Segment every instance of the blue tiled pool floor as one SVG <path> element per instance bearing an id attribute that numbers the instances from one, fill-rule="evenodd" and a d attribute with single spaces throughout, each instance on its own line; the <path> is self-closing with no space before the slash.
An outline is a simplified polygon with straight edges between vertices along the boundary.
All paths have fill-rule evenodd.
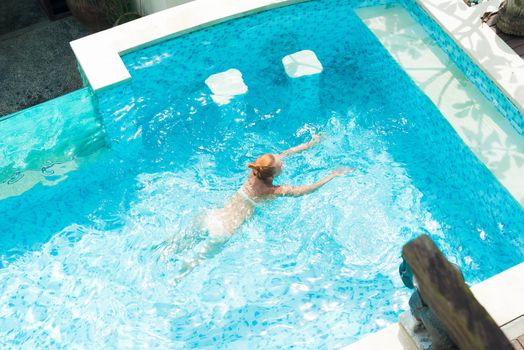
<path id="1" fill-rule="evenodd" d="M 403 287 L 397 273 L 401 245 L 422 233 L 429 234 L 450 259 L 461 266 L 469 283 L 476 283 L 522 261 L 524 216 L 519 205 L 462 141 L 431 101 L 422 93 L 347 4 L 337 1 L 315 1 L 271 11 L 212 27 L 124 56 L 133 77 L 130 82 L 97 95 L 106 141 L 103 151 L 55 186 L 35 186 L 26 192 L 0 201 L 2 235 L 0 254 L 4 262 L 0 272 L 0 345 L 8 347 L 167 348 L 339 348 L 394 321 L 407 306 L 408 291 Z M 192 221 L 206 209 L 220 207 L 248 175 L 245 164 L 265 152 L 278 152 L 307 140 L 318 131 L 326 134 L 325 142 L 288 160 L 278 183 L 311 183 L 340 165 L 359 169 L 354 175 L 338 178 L 308 197 L 278 199 L 257 209 L 256 213 L 217 254 L 180 279 L 179 261 L 191 254 L 200 236 L 191 229 Z M 231 69 L 239 70 L 248 92 L 230 96 L 229 103 L 218 105 L 205 81 L 211 76 Z M 323 66 L 322 73 L 291 79 L 282 65 L 282 57 L 304 50 L 312 51 Z M 154 247 L 167 240 L 189 244 L 188 250 L 164 260 Z"/>

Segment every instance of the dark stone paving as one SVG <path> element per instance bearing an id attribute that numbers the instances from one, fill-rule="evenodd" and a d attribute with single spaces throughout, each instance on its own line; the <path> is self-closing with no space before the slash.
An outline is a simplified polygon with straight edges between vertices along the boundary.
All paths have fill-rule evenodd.
<path id="1" fill-rule="evenodd" d="M 0 0 L 0 36 L 7 33 L 32 25 L 41 21 L 45 21 L 47 18 L 41 8 L 38 0 Z"/>
<path id="2" fill-rule="evenodd" d="M 0 35 L 0 117 L 45 101 L 82 87 L 82 82 L 76 66 L 76 60 L 69 45 L 69 41 L 91 34 L 75 18 L 69 17 L 55 21 L 49 21 L 40 8 L 37 0 L 0 0 L 0 34 L 11 26 L 16 29 Z M 7 18 L 4 12 L 8 7 L 12 14 Z M 34 22 L 36 17 L 35 3 L 39 12 L 39 19 Z M 24 11 L 28 9 L 33 9 L 21 15 L 15 11 Z M 5 3 L 17 3 L 10 7 Z M 31 23 L 22 28 L 26 23 Z"/>

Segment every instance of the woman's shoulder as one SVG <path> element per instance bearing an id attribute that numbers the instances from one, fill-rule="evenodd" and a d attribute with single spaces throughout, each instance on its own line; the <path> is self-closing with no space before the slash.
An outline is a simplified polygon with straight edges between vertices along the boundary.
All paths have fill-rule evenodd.
<path id="1" fill-rule="evenodd" d="M 273 186 L 271 189 L 271 194 L 274 195 L 280 196 L 282 195 L 286 195 L 289 190 L 291 187 L 288 185 L 284 184 L 284 185 Z"/>
<path id="2" fill-rule="evenodd" d="M 247 194 L 253 197 L 265 197 L 277 195 L 279 194 L 281 186 L 253 186 L 245 185 L 240 189 L 243 191 Z"/>
<path id="3" fill-rule="evenodd" d="M 286 191 L 288 191 L 290 187 L 289 185 L 272 185 L 261 183 L 253 183 L 252 179 L 247 179 L 244 183 L 241 188 L 245 193 L 253 197 L 267 197 L 285 195 Z"/>

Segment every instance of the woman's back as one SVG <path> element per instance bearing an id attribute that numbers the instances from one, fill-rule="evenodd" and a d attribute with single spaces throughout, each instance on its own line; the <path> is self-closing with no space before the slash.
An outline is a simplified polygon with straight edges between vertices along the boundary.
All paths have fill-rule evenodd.
<path id="1" fill-rule="evenodd" d="M 233 194 L 222 208 L 207 210 L 199 219 L 196 231 L 207 233 L 208 237 L 195 252 L 195 256 L 184 263 L 181 270 L 182 276 L 189 272 L 202 261 L 212 256 L 221 250 L 221 246 L 253 215 L 257 206 L 263 202 L 281 196 L 301 196 L 313 192 L 337 176 L 345 175 L 353 169 L 338 169 L 315 183 L 301 186 L 292 186 L 288 185 L 278 186 L 273 185 L 274 178 L 281 174 L 283 167 L 282 159 L 292 154 L 305 150 L 320 141 L 318 136 L 309 142 L 292 148 L 279 155 L 273 154 L 266 154 L 260 157 L 253 163 L 247 165 L 252 170 L 249 177 L 238 191 Z"/>
<path id="2" fill-rule="evenodd" d="M 210 212 L 209 219 L 218 222 L 212 222 L 210 228 L 208 224 L 209 233 L 212 238 L 218 238 L 223 236 L 227 238 L 233 234 L 242 224 L 252 216 L 255 210 L 255 202 L 251 202 L 238 192 L 243 190 L 239 190 L 233 194 L 223 208 L 213 210 Z"/>

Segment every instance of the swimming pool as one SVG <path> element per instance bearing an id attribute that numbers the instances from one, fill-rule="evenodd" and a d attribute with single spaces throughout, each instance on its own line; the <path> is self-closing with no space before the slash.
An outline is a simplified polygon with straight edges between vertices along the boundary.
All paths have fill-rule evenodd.
<path id="1" fill-rule="evenodd" d="M 97 94 L 105 141 L 87 154 L 93 157 L 52 187 L 37 184 L 22 194 L 0 200 L 2 234 L 0 281 L 0 344 L 5 347 L 174 348 L 339 348 L 394 321 L 407 306 L 408 293 L 397 276 L 400 248 L 407 240 L 427 232 L 453 262 L 459 263 L 469 283 L 476 283 L 522 261 L 524 218 L 521 207 L 474 156 L 427 97 L 416 86 L 344 1 L 304 3 L 228 22 L 126 55 L 124 60 L 133 77 L 130 82 Z M 258 208 L 256 215 L 237 232 L 220 253 L 177 282 L 176 263 L 163 261 L 153 247 L 171 238 L 182 239 L 193 218 L 207 208 L 220 207 L 248 175 L 244 165 L 264 152 L 277 152 L 305 141 L 319 131 L 328 135 L 321 145 L 288 160 L 280 182 L 296 184 L 312 182 L 340 165 L 359 168 L 355 175 L 336 179 L 314 194 L 296 199 L 280 199 Z M 312 52 L 321 64 L 320 73 L 296 78 L 289 77 L 282 64 L 283 57 L 305 50 Z M 207 78 L 234 69 L 240 72 L 247 92 L 210 93 Z M 73 150 L 72 158 L 86 158 Z"/>

